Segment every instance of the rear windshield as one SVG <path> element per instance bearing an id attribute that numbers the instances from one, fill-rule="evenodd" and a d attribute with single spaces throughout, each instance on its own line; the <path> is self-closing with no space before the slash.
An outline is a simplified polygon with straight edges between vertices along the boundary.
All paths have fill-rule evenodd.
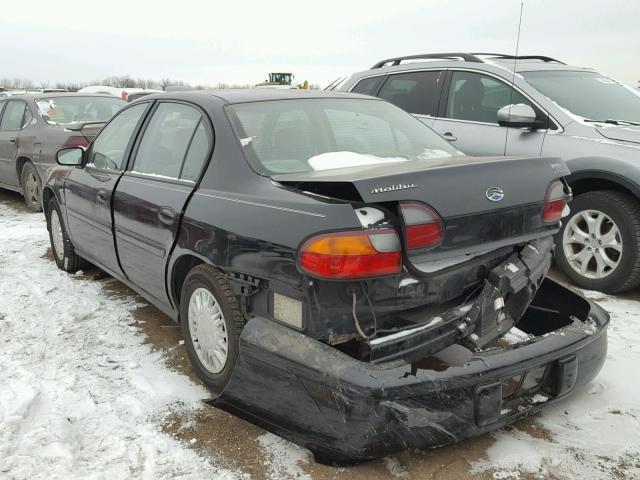
<path id="1" fill-rule="evenodd" d="M 50 124 L 69 124 L 75 122 L 106 122 L 116 113 L 128 103 L 115 97 L 79 96 L 70 96 L 68 97 L 57 97 L 38 99 L 36 103 L 43 118 Z"/>
<path id="2" fill-rule="evenodd" d="M 281 173 L 302 172 L 416 160 L 428 161 L 462 154 L 429 128 L 408 113 L 386 102 L 378 100 L 308 98 L 304 99 L 266 101 L 231 105 L 228 110 L 230 119 L 247 158 L 258 172 L 269 175 Z"/>

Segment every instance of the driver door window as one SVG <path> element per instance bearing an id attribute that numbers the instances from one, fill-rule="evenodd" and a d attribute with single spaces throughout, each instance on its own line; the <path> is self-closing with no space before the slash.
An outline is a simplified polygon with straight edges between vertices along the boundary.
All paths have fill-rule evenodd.
<path id="1" fill-rule="evenodd" d="M 455 71 L 452 77 L 446 113 L 447 118 L 497 124 L 497 113 L 500 108 L 510 104 L 526 104 L 535 108 L 525 97 L 504 83 L 492 77 L 470 72 Z"/>
<path id="2" fill-rule="evenodd" d="M 92 145 L 90 156 L 86 166 L 102 170 L 111 171 L 121 171 L 124 167 L 123 163 L 128 145 L 131 139 L 131 136 L 148 105 L 147 103 L 134 106 L 123 111 L 114 118 L 100 133 Z"/>

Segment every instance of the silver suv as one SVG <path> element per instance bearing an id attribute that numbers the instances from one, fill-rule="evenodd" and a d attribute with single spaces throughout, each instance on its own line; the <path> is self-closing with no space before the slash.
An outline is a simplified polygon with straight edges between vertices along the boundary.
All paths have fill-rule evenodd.
<path id="1" fill-rule="evenodd" d="M 557 237 L 556 260 L 559 267 L 579 286 L 611 293 L 627 290 L 640 285 L 640 92 L 587 68 L 575 67 L 545 56 L 518 56 L 484 53 L 445 53 L 392 58 L 377 63 L 371 69 L 354 74 L 336 88 L 381 97 L 410 112 L 462 151 L 472 155 L 498 155 L 557 156 L 566 162 L 573 174 L 568 178 L 574 195 L 570 213 Z M 504 195 L 518 195 L 504 184 Z"/>

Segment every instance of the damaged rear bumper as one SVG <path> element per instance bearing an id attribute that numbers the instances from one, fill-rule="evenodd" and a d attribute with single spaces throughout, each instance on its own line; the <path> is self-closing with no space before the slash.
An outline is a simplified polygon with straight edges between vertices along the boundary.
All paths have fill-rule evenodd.
<path id="1" fill-rule="evenodd" d="M 575 388 L 588 382 L 600 371 L 606 356 L 608 315 L 602 308 L 550 279 L 546 279 L 520 325 L 536 337 L 516 344 L 470 353 L 461 361 L 448 363 L 428 361 L 409 364 L 400 361 L 378 364 L 361 362 L 325 344 L 263 318 L 253 318 L 245 327 L 241 336 L 240 353 L 232 378 L 223 393 L 210 403 L 260 425 L 285 438 L 310 449 L 319 461 L 325 463 L 350 463 L 372 459 L 403 449 L 437 447 L 500 428 L 570 394 Z"/>

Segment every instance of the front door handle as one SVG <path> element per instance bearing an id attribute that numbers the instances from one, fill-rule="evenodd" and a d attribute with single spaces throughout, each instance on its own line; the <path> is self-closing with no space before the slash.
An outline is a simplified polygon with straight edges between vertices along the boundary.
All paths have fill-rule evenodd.
<path id="1" fill-rule="evenodd" d="M 107 190 L 101 189 L 97 191 L 97 201 L 100 203 L 105 203 L 107 200 L 108 194 Z"/>
<path id="2" fill-rule="evenodd" d="M 9 140 L 10 143 L 15 143 L 17 142 L 17 138 L 15 137 L 10 137 Z"/>
<path id="3" fill-rule="evenodd" d="M 442 136 L 444 139 L 450 142 L 456 141 L 457 139 L 451 132 L 447 132 L 442 135 Z"/>
<path id="4" fill-rule="evenodd" d="M 174 223 L 176 217 L 176 213 L 172 208 L 164 206 L 159 208 L 158 212 L 158 216 L 161 222 L 166 223 L 164 224 L 170 225 Z"/>

